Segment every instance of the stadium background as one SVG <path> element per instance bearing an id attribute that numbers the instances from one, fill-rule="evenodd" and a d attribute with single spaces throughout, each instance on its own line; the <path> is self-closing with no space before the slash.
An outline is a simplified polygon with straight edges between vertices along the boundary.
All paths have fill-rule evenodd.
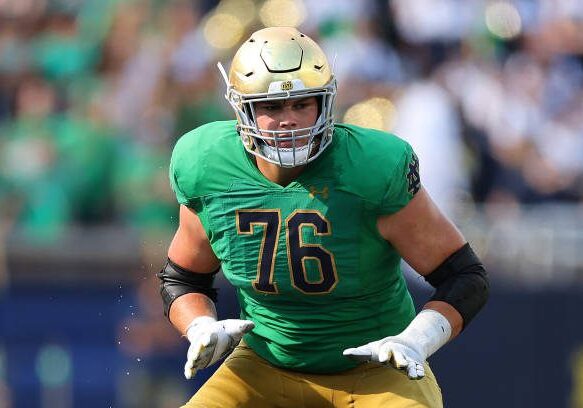
<path id="1" fill-rule="evenodd" d="M 215 63 L 220 60 L 228 66 L 234 47 L 256 28 L 275 25 L 295 25 L 319 41 L 334 63 L 339 82 L 338 119 L 392 131 L 411 142 L 420 156 L 422 180 L 433 196 L 469 238 L 489 268 L 493 285 L 490 303 L 467 332 L 430 359 L 443 388 L 446 407 L 583 407 L 583 58 L 583 3 L 576 0 L 303 0 L 0 0 L 0 407 L 177 407 L 210 375 L 211 368 L 189 383 L 181 375 L 187 345 L 162 317 L 155 273 L 164 262 L 166 249 L 176 224 L 177 207 L 167 181 L 167 166 L 173 144 L 181 134 L 205 122 L 231 117 Z M 232 291 L 221 282 L 220 316 L 237 313 Z M 410 287 L 420 305 L 430 292 L 420 279 L 408 272 Z"/>

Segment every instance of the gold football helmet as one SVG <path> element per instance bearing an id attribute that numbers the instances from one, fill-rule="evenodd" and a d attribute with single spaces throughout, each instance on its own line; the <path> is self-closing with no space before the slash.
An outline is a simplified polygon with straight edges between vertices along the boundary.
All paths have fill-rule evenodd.
<path id="1" fill-rule="evenodd" d="M 257 31 L 242 45 L 234 56 L 228 76 L 220 63 L 218 64 L 227 85 L 225 97 L 234 109 L 238 120 L 238 130 L 246 150 L 252 154 L 283 167 L 293 167 L 306 164 L 319 156 L 332 141 L 334 122 L 333 110 L 336 93 L 336 81 L 323 51 L 313 40 L 292 27 L 271 27 Z M 254 102 L 279 100 L 291 98 L 305 98 L 315 95 L 319 103 L 319 116 L 313 126 L 300 129 L 291 130 L 271 131 L 257 128 Z M 289 146 L 290 142 L 292 147 L 282 147 L 281 142 Z"/>

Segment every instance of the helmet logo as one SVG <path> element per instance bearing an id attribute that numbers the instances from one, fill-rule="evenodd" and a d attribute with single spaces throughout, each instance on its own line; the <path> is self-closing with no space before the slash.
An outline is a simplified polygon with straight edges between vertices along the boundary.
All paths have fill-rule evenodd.
<path id="1" fill-rule="evenodd" d="M 281 90 L 284 91 L 289 91 L 293 89 L 294 88 L 293 83 L 292 81 L 288 80 L 287 81 L 283 81 L 281 84 Z"/>

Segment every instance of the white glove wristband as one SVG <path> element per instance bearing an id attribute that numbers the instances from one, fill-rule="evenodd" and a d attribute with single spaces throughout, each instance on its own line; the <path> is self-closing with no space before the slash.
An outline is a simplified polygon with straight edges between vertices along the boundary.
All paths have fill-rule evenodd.
<path id="1" fill-rule="evenodd" d="M 450 339 L 452 330 L 451 325 L 447 319 L 440 313 L 431 309 L 425 309 L 417 315 L 403 332 L 397 336 L 409 344 L 416 345 L 416 349 L 424 354 L 422 358 L 426 359 L 446 343 Z"/>
<path id="2" fill-rule="evenodd" d="M 209 325 L 218 321 L 214 318 L 210 316 L 200 316 L 195 318 L 191 321 L 191 322 L 187 327 L 185 333 L 186 337 L 190 340 L 192 340 L 191 336 L 189 336 L 189 332 L 191 332 L 191 330 L 204 325 Z"/>

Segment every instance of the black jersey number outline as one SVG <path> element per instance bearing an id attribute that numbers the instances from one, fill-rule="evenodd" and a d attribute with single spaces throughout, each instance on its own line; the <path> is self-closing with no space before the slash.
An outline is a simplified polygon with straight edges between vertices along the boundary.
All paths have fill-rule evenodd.
<path id="1" fill-rule="evenodd" d="M 332 235 L 331 223 L 318 210 L 295 210 L 286 220 L 286 247 L 291 280 L 293 287 L 305 294 L 323 294 L 331 292 L 338 283 L 338 279 L 334 255 L 320 244 L 305 244 L 302 238 L 303 228 L 310 228 L 316 236 Z M 255 209 L 251 210 L 236 210 L 236 216 L 237 230 L 238 234 L 251 235 L 255 233 L 255 226 L 262 226 L 263 234 L 259 253 L 256 278 L 252 283 L 255 290 L 263 293 L 274 294 L 278 293 L 277 284 L 273 281 L 273 277 L 277 247 L 281 226 L 281 212 L 277 209 Z M 309 281 L 306 272 L 306 262 L 309 260 L 315 261 L 319 269 L 320 279 L 314 282 Z"/>

